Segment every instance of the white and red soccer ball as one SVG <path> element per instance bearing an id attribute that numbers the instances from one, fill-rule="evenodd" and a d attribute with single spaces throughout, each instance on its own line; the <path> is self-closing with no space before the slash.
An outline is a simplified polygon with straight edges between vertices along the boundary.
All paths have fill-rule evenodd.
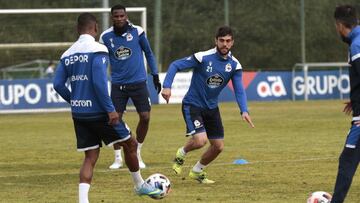
<path id="1" fill-rule="evenodd" d="M 167 196 L 171 190 L 171 186 L 170 181 L 165 175 L 158 173 L 156 173 L 151 175 L 144 181 L 147 183 L 151 185 L 156 188 L 160 189 L 162 191 L 160 195 L 158 196 L 154 196 L 151 198 L 156 199 L 161 199 Z"/>
<path id="2" fill-rule="evenodd" d="M 332 195 L 326 192 L 322 191 L 316 191 L 318 192 L 313 192 L 310 196 L 307 201 L 307 203 L 330 203 L 332 198 Z"/>

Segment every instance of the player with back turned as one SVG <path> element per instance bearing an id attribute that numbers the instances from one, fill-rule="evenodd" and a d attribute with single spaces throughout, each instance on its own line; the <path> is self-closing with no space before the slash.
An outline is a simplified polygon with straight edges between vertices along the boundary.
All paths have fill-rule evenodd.
<path id="1" fill-rule="evenodd" d="M 96 17 L 89 13 L 83 13 L 78 16 L 77 26 L 79 37 L 77 41 L 66 51 L 62 55 L 57 68 L 53 84 L 55 89 L 61 96 L 65 100 L 70 104 L 77 142 L 77 150 L 85 154 L 79 177 L 79 203 L 89 203 L 88 194 L 93 175 L 93 171 L 99 155 L 102 141 L 108 145 L 115 143 L 120 143 L 124 148 L 126 164 L 127 164 L 135 185 L 135 192 L 139 195 L 145 195 L 154 196 L 159 195 L 161 191 L 151 186 L 144 181 L 140 173 L 136 152 L 136 141 L 131 135 L 130 131 L 125 124 L 119 117 L 108 94 L 107 80 L 108 53 L 107 48 L 103 45 L 96 42 L 95 37 L 97 34 L 98 27 Z M 66 87 L 67 81 L 70 81 L 71 91 Z"/>
<path id="2" fill-rule="evenodd" d="M 349 69 L 350 85 L 350 102 L 346 103 L 344 110 L 345 113 L 350 114 L 352 111 L 352 121 L 350 129 L 346 139 L 345 145 L 339 159 L 338 173 L 337 176 L 333 195 L 331 203 L 342 203 L 344 200 L 349 190 L 360 159 L 360 28 L 356 10 L 353 6 L 347 5 L 341 5 L 336 7 L 334 15 L 336 28 L 337 33 L 338 33 L 343 41 L 349 45 L 349 64 L 351 65 Z"/>

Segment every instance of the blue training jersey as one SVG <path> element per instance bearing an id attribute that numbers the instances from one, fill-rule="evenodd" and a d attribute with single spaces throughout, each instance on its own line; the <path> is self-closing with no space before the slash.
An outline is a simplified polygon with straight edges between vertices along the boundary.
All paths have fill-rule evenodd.
<path id="1" fill-rule="evenodd" d="M 109 95 L 107 81 L 108 51 L 104 45 L 97 43 L 92 35 L 84 34 L 79 37 L 79 38 L 61 57 L 60 62 L 57 67 L 55 77 L 53 82 L 55 90 L 69 103 L 70 103 L 73 117 L 78 119 L 93 120 L 101 120 L 108 117 L 107 113 L 116 111 Z M 71 92 L 66 86 L 67 81 L 70 81 Z"/>
<path id="2" fill-rule="evenodd" d="M 350 41 L 349 52 L 349 57 L 350 61 L 349 62 L 351 66 L 349 69 L 350 85 L 351 86 L 350 91 L 350 98 L 352 106 L 353 116 L 355 117 L 359 117 L 360 115 L 360 26 L 355 26 L 349 34 L 348 37 Z M 356 119 L 360 119 L 360 118 L 356 118 Z"/>
<path id="3" fill-rule="evenodd" d="M 226 59 L 217 52 L 216 47 L 207 51 L 195 53 L 194 55 L 181 59 L 177 60 L 170 64 L 163 85 L 164 88 L 171 88 L 172 83 L 176 73 L 183 70 L 191 68 L 194 70 L 189 89 L 183 100 L 183 103 L 207 109 L 215 109 L 218 105 L 218 97 L 222 89 L 226 86 L 231 78 L 233 84 L 237 103 L 242 112 L 248 112 L 246 101 L 246 94 L 242 84 L 242 67 L 238 60 L 229 53 Z"/>
<path id="4" fill-rule="evenodd" d="M 113 26 L 102 33 L 100 37 L 99 42 L 103 44 L 108 48 L 111 67 L 111 75 L 113 84 L 118 84 L 122 85 L 127 84 L 132 84 L 141 82 L 146 81 L 147 77 L 146 69 L 145 68 L 143 52 L 144 52 L 151 71 L 151 74 L 154 75 L 158 74 L 158 70 L 156 65 L 156 61 L 145 34 L 144 30 L 139 26 L 129 24 L 126 32 L 121 35 L 115 34 Z"/>

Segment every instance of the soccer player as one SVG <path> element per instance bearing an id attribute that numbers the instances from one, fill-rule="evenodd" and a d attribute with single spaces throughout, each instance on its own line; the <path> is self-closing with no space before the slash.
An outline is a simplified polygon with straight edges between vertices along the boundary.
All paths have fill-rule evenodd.
<path id="1" fill-rule="evenodd" d="M 193 74 L 189 89 L 182 102 L 182 111 L 187 129 L 186 135 L 191 137 L 184 146 L 178 149 L 174 160 L 173 169 L 176 174 L 180 174 L 184 163 L 186 154 L 194 150 L 204 147 L 208 140 L 211 146 L 203 153 L 200 160 L 194 166 L 188 175 L 201 183 L 212 183 L 216 182 L 207 178 L 204 168 L 214 160 L 222 152 L 224 145 L 224 132 L 221 118 L 218 106 L 218 97 L 221 91 L 231 79 L 234 87 L 236 99 L 241 111 L 242 119 L 246 121 L 254 128 L 247 107 L 246 94 L 242 84 L 242 67 L 238 60 L 230 52 L 234 42 L 232 29 L 227 26 L 218 28 L 215 39 L 215 48 L 202 52 L 198 52 L 191 56 L 177 60 L 170 64 L 164 81 L 162 93 L 163 98 L 168 102 L 171 95 L 171 86 L 176 73 L 183 70 L 193 68 Z"/>
<path id="2" fill-rule="evenodd" d="M 159 94 L 161 90 L 161 84 L 159 80 L 158 71 L 155 59 L 144 31 L 141 27 L 134 25 L 129 22 L 125 7 L 121 5 L 116 5 L 111 8 L 111 18 L 114 25 L 102 33 L 99 40 L 102 43 L 106 46 L 109 52 L 111 68 L 112 87 L 111 88 L 111 97 L 115 107 L 121 120 L 129 98 L 131 98 L 139 116 L 139 120 L 136 131 L 136 138 L 138 143 L 137 150 L 137 154 L 139 161 L 140 168 L 145 168 L 146 166 L 141 157 L 141 149 L 149 127 L 151 105 L 146 81 L 147 75 L 144 63 L 143 53 L 144 53 L 150 68 L 154 85 Z M 115 169 L 122 167 L 121 147 L 117 144 L 114 144 L 115 160 L 113 164 L 108 168 Z"/>
<path id="3" fill-rule="evenodd" d="M 342 40 L 349 45 L 349 64 L 352 66 L 349 68 L 350 86 L 350 102 L 347 103 L 343 111 L 348 114 L 352 113 L 353 118 L 350 130 L 347 136 L 345 145 L 339 159 L 339 163 L 338 172 L 333 195 L 331 203 L 342 203 L 346 196 L 350 187 L 360 159 L 360 128 L 359 124 L 360 118 L 360 28 L 356 10 L 353 6 L 347 5 L 341 5 L 336 7 L 334 14 L 336 29 Z"/>
<path id="4" fill-rule="evenodd" d="M 107 47 L 94 41 L 97 33 L 97 22 L 95 16 L 89 13 L 81 13 L 77 20 L 77 27 L 79 38 L 68 50 L 64 52 L 57 68 L 53 84 L 55 89 L 71 106 L 72 115 L 77 141 L 77 150 L 85 153 L 84 161 L 80 170 L 79 199 L 79 203 L 88 203 L 88 193 L 93 175 L 93 171 L 98 158 L 102 141 L 106 144 L 119 143 L 124 147 L 125 157 L 125 161 L 128 166 L 135 185 L 135 192 L 139 195 L 146 195 L 151 196 L 160 194 L 160 190 L 155 188 L 144 182 L 140 172 L 136 152 L 136 140 L 131 135 L 130 131 L 122 120 L 120 120 L 108 94 L 107 79 L 108 53 Z M 65 86 L 68 80 L 70 81 L 71 91 Z"/>

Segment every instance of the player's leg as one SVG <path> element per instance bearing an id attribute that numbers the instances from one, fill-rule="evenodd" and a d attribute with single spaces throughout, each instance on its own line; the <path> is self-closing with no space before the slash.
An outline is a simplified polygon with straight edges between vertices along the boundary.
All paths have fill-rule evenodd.
<path id="1" fill-rule="evenodd" d="M 127 164 L 135 186 L 135 191 L 138 195 L 142 195 L 155 196 L 160 194 L 161 192 L 160 190 L 151 186 L 144 182 L 140 172 L 139 165 L 136 152 L 137 146 L 137 142 L 131 135 L 130 129 L 127 126 L 122 120 L 120 123 L 114 126 L 107 126 L 103 131 L 105 135 L 102 140 L 108 145 L 115 143 L 119 143 L 123 147 L 124 151 L 125 163 Z"/>
<path id="2" fill-rule="evenodd" d="M 122 167 L 123 167 L 123 161 L 121 153 L 122 149 L 121 151 L 121 145 L 119 143 L 115 143 L 114 145 L 113 143 L 114 155 L 114 160 L 113 164 L 108 167 L 111 169 L 118 169 Z M 122 116 L 123 114 L 122 112 L 118 112 L 119 116 L 119 119 L 122 120 Z"/>
<path id="3" fill-rule="evenodd" d="M 214 160 L 215 160 L 222 151 L 224 146 L 224 143 L 222 139 L 218 139 L 212 140 L 210 138 L 209 143 L 210 141 L 210 145 L 208 148 L 204 153 L 201 158 L 193 167 L 189 174 L 190 177 L 200 182 L 201 183 L 206 183 L 208 184 L 216 182 L 207 178 L 207 173 L 203 170 Z"/>
<path id="4" fill-rule="evenodd" d="M 113 103 L 116 110 L 119 114 L 119 118 L 121 121 L 123 114 L 123 113 L 126 109 L 126 105 L 128 101 L 129 97 L 127 92 L 123 87 L 123 86 L 112 84 L 111 94 L 111 98 Z M 114 153 L 114 160 L 113 164 L 108 167 L 111 169 L 118 169 L 122 167 L 123 166 L 123 162 L 121 152 L 121 148 L 120 144 L 116 143 L 113 145 Z"/>
<path id="5" fill-rule="evenodd" d="M 85 151 L 85 157 L 82 166 L 80 170 L 79 181 L 79 203 L 87 203 L 89 202 L 88 198 L 88 194 L 93 175 L 93 170 L 99 155 L 99 147 L 101 147 L 101 140 L 97 133 L 97 129 L 98 123 L 96 122 L 87 122 L 81 121 L 74 119 L 74 125 L 77 141 L 77 151 Z"/>
<path id="6" fill-rule="evenodd" d="M 201 115 L 201 113 L 202 109 L 186 105 L 183 104 L 182 109 L 183 117 L 186 124 L 187 131 L 186 132 L 186 136 L 192 136 L 186 143 L 186 144 L 178 149 L 175 156 L 174 163 L 172 167 L 175 174 L 180 174 L 182 170 L 182 167 L 184 163 L 186 154 L 191 151 L 198 149 L 206 145 L 208 138 L 207 140 L 207 136 L 203 123 L 203 119 Z"/>
<path id="7" fill-rule="evenodd" d="M 93 171 L 96 163 L 99 156 L 99 148 L 95 149 L 93 149 L 85 151 L 85 157 L 82 165 L 80 171 L 79 191 L 79 203 L 89 203 L 88 196 L 88 194 L 93 175 Z"/>
<path id="8" fill-rule="evenodd" d="M 203 113 L 204 124 L 210 144 L 208 148 L 203 154 L 200 160 L 196 163 L 192 169 L 189 174 L 190 177 L 202 183 L 213 183 L 216 181 L 209 180 L 205 172 L 204 173 L 204 168 L 214 160 L 215 160 L 222 151 L 224 147 L 224 132 L 221 118 L 220 113 L 218 108 L 211 110 L 209 110 Z"/>
<path id="9" fill-rule="evenodd" d="M 147 112 L 139 112 L 139 120 L 136 131 L 136 138 L 138 143 L 137 150 L 137 154 L 140 168 L 146 168 L 146 166 L 141 156 L 141 149 L 148 131 L 150 119 L 150 113 L 149 111 Z"/>
<path id="10" fill-rule="evenodd" d="M 141 156 L 141 149 L 145 140 L 149 127 L 150 118 L 151 104 L 147 87 L 146 82 L 144 82 L 139 84 L 135 84 L 133 88 L 128 90 L 131 100 L 132 100 L 137 111 L 139 116 L 139 119 L 136 130 L 136 139 L 138 143 L 137 150 L 137 154 L 140 168 L 145 168 L 146 166 Z"/>
<path id="11" fill-rule="evenodd" d="M 349 190 L 355 173 L 359 163 L 360 155 L 360 127 L 353 125 L 351 128 L 349 133 L 347 137 L 346 144 L 340 156 L 339 160 L 339 164 L 337 177 L 335 185 L 333 197 L 331 202 L 334 203 L 343 202 Z"/>

